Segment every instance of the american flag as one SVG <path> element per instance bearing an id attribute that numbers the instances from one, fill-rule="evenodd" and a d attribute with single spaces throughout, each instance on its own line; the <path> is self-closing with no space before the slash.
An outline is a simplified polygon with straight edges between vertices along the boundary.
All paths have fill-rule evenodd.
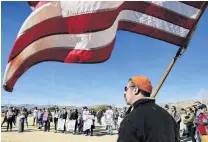
<path id="1" fill-rule="evenodd" d="M 67 63 L 98 63 L 106 61 L 110 58 L 116 39 L 116 31 L 119 30 L 127 31 L 158 39 L 178 46 L 183 46 L 186 42 L 190 31 L 192 31 L 200 17 L 199 15 L 204 12 L 207 2 L 201 1 L 184 1 L 180 2 L 176 1 L 97 1 L 70 1 L 34 2 L 28 2 L 33 11 L 25 21 L 20 30 L 9 57 L 8 64 L 5 72 L 4 83 L 4 89 L 7 91 L 12 91 L 15 83 L 24 72 L 32 66 L 40 62 L 47 61 L 57 61 Z"/>

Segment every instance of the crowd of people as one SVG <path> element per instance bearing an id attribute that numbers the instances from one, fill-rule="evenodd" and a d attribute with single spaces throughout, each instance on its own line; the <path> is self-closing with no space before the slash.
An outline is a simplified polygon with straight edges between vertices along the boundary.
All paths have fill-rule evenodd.
<path id="1" fill-rule="evenodd" d="M 71 109 L 61 108 L 55 107 L 55 111 L 51 112 L 48 107 L 43 109 L 35 107 L 32 113 L 33 119 L 33 126 L 36 126 L 39 130 L 43 129 L 44 132 L 48 132 L 52 130 L 56 133 L 58 131 L 65 133 L 69 131 L 74 134 L 78 133 L 80 134 L 84 134 L 87 136 L 93 136 L 93 129 L 95 129 L 95 125 L 103 126 L 107 131 L 108 134 L 113 135 L 113 129 L 118 130 L 121 122 L 125 116 L 127 112 L 127 108 L 125 107 L 121 109 L 119 108 L 113 108 L 109 106 L 105 109 L 103 109 L 96 112 L 86 107 L 83 107 L 82 111 L 78 112 L 76 108 Z M 180 139 L 186 137 L 190 137 L 193 142 L 208 142 L 208 115 L 207 106 L 197 101 L 192 107 L 178 109 L 174 106 L 169 107 L 167 104 L 164 108 L 172 115 L 177 124 L 177 129 L 180 135 Z M 19 118 L 18 132 L 24 132 L 24 125 L 26 124 L 28 128 L 28 121 L 29 111 L 24 107 L 19 111 L 13 107 L 11 107 L 5 112 L 5 116 L 1 126 L 7 121 L 7 132 L 9 129 L 9 127 L 11 132 L 13 124 L 16 125 L 17 117 Z M 51 123 L 54 123 L 54 129 L 50 129 Z"/>
<path id="2" fill-rule="evenodd" d="M 182 108 L 179 110 L 174 106 L 169 107 L 168 105 L 165 105 L 165 109 L 168 111 L 175 120 L 177 123 L 177 128 L 179 132 L 180 136 L 180 140 L 181 139 L 184 137 L 191 137 L 192 142 L 208 142 L 208 115 L 207 106 L 204 104 L 202 104 L 198 101 L 191 106 L 192 107 Z"/>
<path id="3" fill-rule="evenodd" d="M 59 131 L 63 133 L 70 132 L 74 134 L 78 133 L 82 134 L 93 136 L 93 129 L 95 129 L 95 125 L 100 126 L 106 128 L 108 134 L 111 135 L 113 134 L 113 129 L 117 130 L 119 129 L 119 125 L 124 117 L 127 110 L 127 108 L 126 107 L 122 108 L 113 108 L 110 106 L 107 107 L 96 112 L 91 109 L 86 108 L 88 107 L 83 107 L 81 111 L 79 111 L 75 108 L 71 109 L 67 109 L 66 107 L 62 108 L 55 107 L 55 109 L 52 113 L 49 108 L 43 108 L 43 109 L 35 107 L 31 115 L 32 115 L 33 119 L 33 123 L 32 125 L 38 129 L 41 130 L 43 129 L 44 132 L 49 132 L 51 129 L 56 133 Z M 11 107 L 5 112 L 5 116 L 1 126 L 6 122 L 7 122 L 7 131 L 11 130 L 12 131 L 13 124 L 16 125 L 17 117 L 19 118 L 18 121 L 19 121 L 18 126 L 18 132 L 24 132 L 24 125 L 26 124 L 28 128 L 28 117 L 30 113 L 24 106 L 21 110 L 20 110 L 13 108 L 15 107 Z M 54 123 L 54 128 L 52 129 L 51 128 L 51 123 Z"/>

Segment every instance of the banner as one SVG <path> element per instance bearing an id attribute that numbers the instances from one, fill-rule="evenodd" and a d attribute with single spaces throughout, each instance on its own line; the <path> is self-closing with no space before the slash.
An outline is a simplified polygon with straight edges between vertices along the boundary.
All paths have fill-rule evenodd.
<path id="1" fill-rule="evenodd" d="M 66 119 L 58 119 L 58 125 L 57 130 L 63 131 L 64 130 L 65 120 Z"/>
<path id="2" fill-rule="evenodd" d="M 74 132 L 76 120 L 66 120 L 66 131 L 73 132 Z"/>

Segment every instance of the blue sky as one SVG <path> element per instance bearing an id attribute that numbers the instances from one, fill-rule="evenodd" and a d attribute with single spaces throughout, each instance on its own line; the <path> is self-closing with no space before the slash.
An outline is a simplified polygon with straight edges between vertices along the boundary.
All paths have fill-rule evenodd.
<path id="1" fill-rule="evenodd" d="M 68 64 L 53 62 L 44 62 L 34 66 L 27 71 L 17 82 L 12 93 L 5 92 L 1 86 L 1 103 L 8 103 L 9 99 L 11 104 L 21 104 L 25 103 L 30 104 L 47 104 L 49 103 L 59 105 L 84 105 L 107 104 L 113 104 L 121 106 L 125 105 L 123 97 L 123 91 L 128 79 L 134 75 L 144 75 L 150 78 L 155 89 L 156 88 L 169 63 L 176 52 L 178 47 L 172 45 L 161 41 L 132 33 L 119 31 L 117 34 L 117 40 L 111 57 L 107 62 L 99 64 L 90 64 L 86 65 L 78 64 Z M 208 44 L 207 40 L 208 26 L 208 10 L 206 10 L 198 25 L 198 27 L 196 31 L 185 55 L 178 60 L 156 98 L 158 103 L 165 103 L 185 100 L 202 99 L 201 94 L 208 95 Z M 31 10 L 26 2 L 2 2 L 1 7 L 2 16 L 1 17 L 2 24 L 1 31 L 1 82 L 2 84 L 5 69 L 10 52 L 19 30 L 24 21 L 31 12 Z"/>

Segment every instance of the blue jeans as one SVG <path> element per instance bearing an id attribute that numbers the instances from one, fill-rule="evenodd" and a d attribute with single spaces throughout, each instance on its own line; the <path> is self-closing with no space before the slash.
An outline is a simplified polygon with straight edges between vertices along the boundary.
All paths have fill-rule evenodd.
<path id="1" fill-rule="evenodd" d="M 108 134 L 112 134 L 112 126 L 108 126 Z"/>

